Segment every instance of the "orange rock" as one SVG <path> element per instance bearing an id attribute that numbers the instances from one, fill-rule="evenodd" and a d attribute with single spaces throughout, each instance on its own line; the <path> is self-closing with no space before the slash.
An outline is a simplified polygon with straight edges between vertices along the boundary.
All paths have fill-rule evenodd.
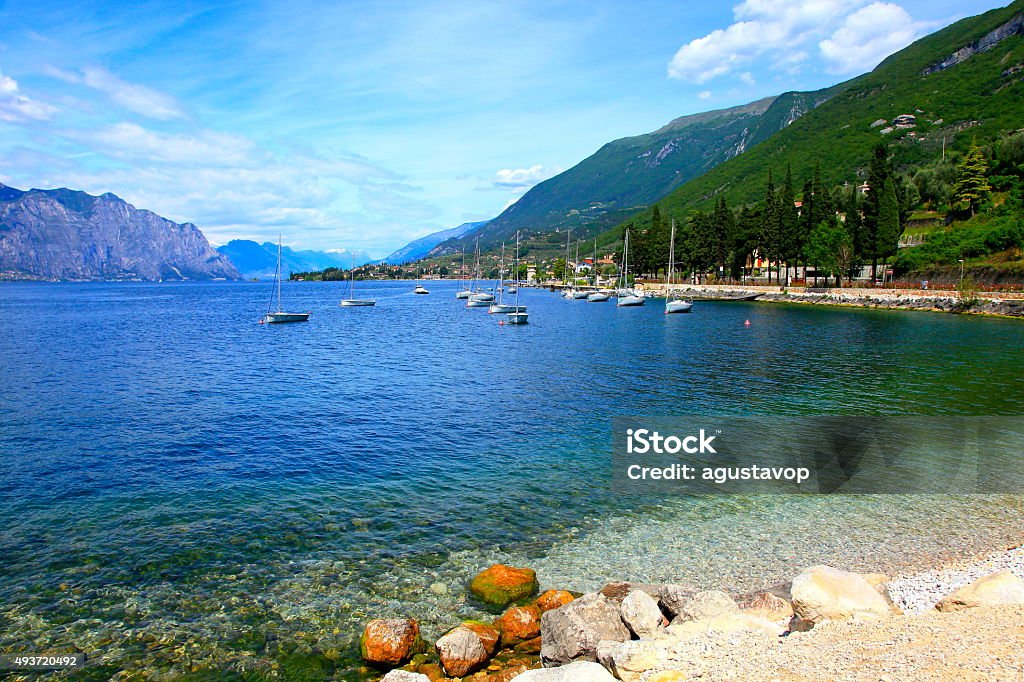
<path id="1" fill-rule="evenodd" d="M 537 606 L 524 606 L 520 607 L 510 607 L 494 623 L 501 633 L 501 645 L 509 646 L 538 637 L 540 633 L 540 623 L 541 611 Z"/>
<path id="2" fill-rule="evenodd" d="M 500 636 L 496 629 L 486 624 L 471 621 L 462 624 L 447 633 L 437 640 L 435 647 L 445 672 L 454 677 L 463 677 L 484 667 L 497 650 Z"/>
<path id="3" fill-rule="evenodd" d="M 515 601 L 528 597 L 536 592 L 538 588 L 538 584 L 535 571 L 528 568 L 516 568 L 501 564 L 496 564 L 478 574 L 471 582 L 470 589 L 474 595 L 486 603 L 496 606 L 503 607 Z"/>
<path id="4" fill-rule="evenodd" d="M 562 590 L 556 590 L 552 589 L 545 592 L 534 602 L 541 612 L 544 612 L 558 608 L 574 600 L 574 597 L 569 592 Z"/>
<path id="5" fill-rule="evenodd" d="M 515 651 L 518 652 L 528 654 L 540 654 L 542 643 L 542 637 L 536 637 L 536 638 L 523 642 L 515 646 Z"/>
<path id="6" fill-rule="evenodd" d="M 360 639 L 360 648 L 363 659 L 372 665 L 384 667 L 397 667 L 409 660 L 416 651 L 420 642 L 418 622 L 413 619 L 376 619 L 367 624 Z"/>

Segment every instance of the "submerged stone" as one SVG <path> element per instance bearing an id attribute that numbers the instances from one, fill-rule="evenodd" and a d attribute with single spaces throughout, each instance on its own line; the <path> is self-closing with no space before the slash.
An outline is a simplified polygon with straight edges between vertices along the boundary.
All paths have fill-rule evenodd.
<path id="1" fill-rule="evenodd" d="M 473 594 L 484 602 L 493 606 L 504 607 L 516 601 L 528 597 L 537 592 L 539 585 L 534 570 L 527 568 L 517 568 L 501 564 L 496 564 L 483 571 L 474 577 L 470 585 L 470 589 Z"/>

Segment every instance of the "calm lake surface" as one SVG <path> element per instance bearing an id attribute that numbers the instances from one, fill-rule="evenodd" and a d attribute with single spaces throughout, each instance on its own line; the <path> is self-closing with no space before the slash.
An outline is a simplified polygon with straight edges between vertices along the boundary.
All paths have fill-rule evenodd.
<path id="1" fill-rule="evenodd" d="M 619 415 L 1022 414 L 1024 326 L 1018 321 L 934 314 L 737 303 L 697 303 L 691 315 L 664 316 L 658 304 L 632 309 L 563 299 L 545 290 L 523 289 L 531 324 L 517 328 L 453 299 L 458 284 L 429 282 L 430 296 L 414 296 L 411 282 L 357 283 L 357 295 L 377 298 L 377 307 L 341 309 L 342 283 L 285 283 L 285 309 L 313 311 L 308 324 L 260 326 L 271 284 L 5 284 L 0 287 L 0 651 L 87 651 L 95 680 L 125 668 L 186 672 L 193 667 L 243 675 L 276 669 L 289 676 L 358 678 L 352 642 L 368 618 L 408 614 L 422 618 L 428 634 L 478 612 L 465 590 L 466 579 L 495 559 L 536 566 L 544 585 L 589 590 L 606 578 L 690 581 L 746 590 L 825 558 L 855 569 L 909 566 L 997 545 L 1017 533 L 1024 514 L 1018 501 L 996 498 L 801 497 L 638 498 L 610 491 L 611 418 Z"/>

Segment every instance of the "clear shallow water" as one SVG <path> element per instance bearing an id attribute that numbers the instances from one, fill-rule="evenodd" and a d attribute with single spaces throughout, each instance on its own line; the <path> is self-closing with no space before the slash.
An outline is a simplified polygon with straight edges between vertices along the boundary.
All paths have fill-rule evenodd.
<path id="1" fill-rule="evenodd" d="M 777 498 L 651 499 L 616 495 L 607 486 L 612 416 L 627 414 L 1020 414 L 1024 385 L 1020 364 L 1024 328 L 1017 322 L 941 315 L 730 303 L 699 303 L 691 315 L 664 316 L 657 305 L 632 310 L 563 299 L 543 290 L 523 290 L 532 321 L 520 329 L 453 299 L 456 283 L 430 283 L 431 296 L 413 296 L 410 283 L 360 283 L 359 294 L 378 298 L 376 308 L 340 309 L 341 283 L 285 284 L 286 308 L 314 311 L 310 323 L 265 327 L 255 324 L 269 294 L 269 284 L 11 284 L 0 287 L 0 457 L 0 556 L 0 650 L 78 645 L 115 669 L 126 666 L 181 670 L 186 653 L 201 667 L 257 672 L 272 664 L 316 667 L 348 678 L 353 636 L 366 618 L 412 612 L 434 629 L 476 609 L 464 597 L 464 581 L 493 558 L 532 563 L 550 583 L 582 588 L 603 578 L 679 579 L 753 586 L 780 566 L 831 553 L 839 561 L 896 565 L 947 544 L 998 543 L 1024 514 L 1004 499 L 978 498 L 942 504 L 882 498 L 787 501 Z M 893 530 L 907 541 L 878 549 Z"/>

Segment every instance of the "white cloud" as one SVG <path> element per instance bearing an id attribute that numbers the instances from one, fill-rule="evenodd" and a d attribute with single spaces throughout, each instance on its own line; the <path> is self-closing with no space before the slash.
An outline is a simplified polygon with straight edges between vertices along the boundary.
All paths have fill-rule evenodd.
<path id="1" fill-rule="evenodd" d="M 756 83 L 754 76 L 749 72 L 744 72 L 739 74 L 739 80 L 743 83 L 747 85 L 755 85 Z"/>
<path id="2" fill-rule="evenodd" d="M 30 120 L 47 120 L 58 110 L 54 107 L 45 103 L 33 100 L 21 93 L 18 83 L 12 78 L 0 72 L 0 120 L 11 122 Z"/>
<path id="3" fill-rule="evenodd" d="M 813 60 L 813 51 L 827 61 L 829 70 L 835 73 L 853 73 L 873 68 L 881 58 L 903 47 L 926 31 L 927 25 L 915 21 L 898 5 L 879 1 L 867 6 L 868 0 L 747 0 L 734 7 L 734 24 L 691 41 L 680 48 L 668 65 L 668 76 L 699 84 L 739 71 L 741 81 L 752 83 L 753 78 L 749 71 L 741 71 L 746 65 L 769 63 L 778 70 L 794 73 Z"/>
<path id="4" fill-rule="evenodd" d="M 891 3 L 875 2 L 847 16 L 842 25 L 828 38 L 818 43 L 822 54 L 829 64 L 828 71 L 838 74 L 853 74 L 872 68 L 889 55 L 908 45 L 921 35 L 926 26 L 914 20 L 902 7 Z"/>
<path id="5" fill-rule="evenodd" d="M 129 111 L 157 120 L 167 120 L 185 118 L 185 112 L 175 98 L 146 86 L 127 82 L 105 69 L 95 66 L 84 67 L 79 73 L 52 68 L 47 70 L 50 75 L 70 83 L 83 85 L 105 94 L 114 102 Z"/>
<path id="6" fill-rule="evenodd" d="M 709 90 L 705 90 L 698 93 L 697 97 L 701 100 L 709 100 L 712 98 L 712 94 Z"/>
<path id="7" fill-rule="evenodd" d="M 528 168 L 514 169 L 503 169 L 496 172 L 493 184 L 496 187 L 510 189 L 525 190 L 559 173 L 561 169 L 551 169 L 538 164 Z"/>

